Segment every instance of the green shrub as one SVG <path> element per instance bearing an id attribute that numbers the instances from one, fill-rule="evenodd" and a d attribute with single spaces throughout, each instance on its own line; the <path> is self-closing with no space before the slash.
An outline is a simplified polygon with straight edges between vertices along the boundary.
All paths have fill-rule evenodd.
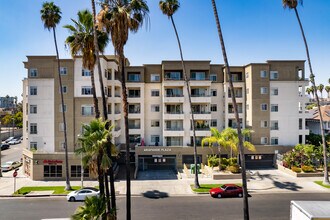
<path id="1" fill-rule="evenodd" d="M 224 165 L 226 168 L 229 164 L 229 160 L 225 158 L 221 158 L 221 165 Z"/>
<path id="2" fill-rule="evenodd" d="M 221 164 L 221 170 L 226 170 L 227 166 L 223 164 Z"/>
<path id="3" fill-rule="evenodd" d="M 233 165 L 237 164 L 237 158 L 235 157 L 230 158 L 228 159 L 229 163 L 229 165 Z"/>
<path id="4" fill-rule="evenodd" d="M 301 168 L 293 166 L 292 168 L 291 166 L 291 170 L 294 172 L 299 173 L 303 170 Z"/>
<path id="5" fill-rule="evenodd" d="M 315 172 L 315 169 L 311 166 L 305 165 L 304 164 L 301 168 L 303 172 L 309 173 L 310 172 Z"/>
<path id="6" fill-rule="evenodd" d="M 227 170 L 233 173 L 240 173 L 240 167 L 236 164 L 237 165 L 232 165 L 227 167 Z"/>
<path id="7" fill-rule="evenodd" d="M 210 167 L 214 167 L 219 166 L 219 159 L 215 156 L 210 156 L 208 159 L 208 164 Z"/>

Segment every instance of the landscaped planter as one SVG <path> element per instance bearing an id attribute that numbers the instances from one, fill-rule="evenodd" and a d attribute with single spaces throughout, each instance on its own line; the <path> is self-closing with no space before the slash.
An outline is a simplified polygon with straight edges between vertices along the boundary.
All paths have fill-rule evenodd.
<path id="1" fill-rule="evenodd" d="M 212 178 L 215 180 L 230 179 L 241 179 L 242 176 L 241 173 L 234 174 L 232 173 L 213 173 Z M 246 173 L 247 179 L 251 178 L 250 177 L 250 174 L 248 173 Z"/>
<path id="2" fill-rule="evenodd" d="M 285 173 L 295 177 L 322 177 L 324 175 L 323 172 L 319 172 L 303 173 L 305 172 L 297 173 L 295 172 L 290 169 L 287 168 L 279 164 L 277 164 L 278 170 L 279 170 Z"/>

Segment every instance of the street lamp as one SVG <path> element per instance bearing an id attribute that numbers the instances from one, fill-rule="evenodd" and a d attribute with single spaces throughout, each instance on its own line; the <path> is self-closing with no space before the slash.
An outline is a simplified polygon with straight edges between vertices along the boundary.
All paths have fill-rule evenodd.
<path id="1" fill-rule="evenodd" d="M 81 152 L 80 156 L 81 154 L 81 188 L 83 188 L 83 180 L 84 182 L 83 178 L 84 174 L 83 161 L 83 156 Z M 79 138 L 82 136 L 79 134 L 77 135 L 78 141 L 78 145 L 80 148 Z"/>
<path id="2" fill-rule="evenodd" d="M 2 132 L 1 125 L 1 120 L 0 123 L 0 164 L 1 166 L 1 149 L 2 143 L 1 130 Z M 2 170 L 0 166 L 0 176 L 1 178 L 2 176 Z"/>

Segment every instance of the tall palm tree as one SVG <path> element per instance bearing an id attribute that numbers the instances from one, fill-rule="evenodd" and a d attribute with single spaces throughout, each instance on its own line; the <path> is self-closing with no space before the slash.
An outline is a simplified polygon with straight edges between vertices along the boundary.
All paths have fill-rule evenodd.
<path id="1" fill-rule="evenodd" d="M 98 68 L 98 72 L 100 87 L 102 99 L 103 115 L 103 119 L 107 122 L 106 125 L 108 129 L 110 125 L 108 121 L 107 101 L 106 100 L 104 88 L 103 77 L 99 54 L 99 50 L 97 34 L 97 27 L 96 16 L 95 1 L 91 0 L 92 7 L 93 21 L 93 29 L 94 27 L 93 36 L 94 44 L 96 61 Z M 114 181 L 114 177 L 113 168 L 114 167 L 110 166 L 109 170 L 109 174 L 107 171 L 104 176 L 106 193 L 107 211 L 110 212 L 110 202 L 109 198 L 110 196 L 108 184 L 108 173 L 110 177 L 111 199 L 111 208 L 112 210 L 116 210 L 116 199 Z M 111 140 L 109 139 L 108 141 L 107 150 L 106 152 L 109 158 L 111 158 L 111 153 L 110 144 Z"/>
<path id="2" fill-rule="evenodd" d="M 147 20 L 149 11 L 146 1 L 142 0 L 123 0 L 111 1 L 105 0 L 101 10 L 98 16 L 98 20 L 101 28 L 104 28 L 110 35 L 116 53 L 119 57 L 119 73 L 121 76 L 123 105 L 125 129 L 126 149 L 126 197 L 126 219 L 131 220 L 131 197 L 130 156 L 129 132 L 128 123 L 128 107 L 126 83 L 125 68 L 125 61 L 124 48 L 128 40 L 129 32 L 136 33 L 143 24 L 144 20 Z"/>
<path id="3" fill-rule="evenodd" d="M 93 18 L 91 13 L 88 10 L 78 11 L 78 21 L 71 19 L 74 25 L 65 25 L 64 28 L 68 29 L 71 35 L 66 38 L 66 44 L 69 46 L 72 57 L 74 57 L 78 55 L 82 55 L 83 67 L 87 69 L 91 72 L 91 79 L 93 98 L 95 113 L 95 118 L 99 118 L 100 115 L 98 105 L 98 100 L 96 96 L 96 91 L 94 77 L 94 68 L 96 61 L 94 50 L 95 50 L 94 45 L 93 22 Z M 98 39 L 98 45 L 101 52 L 103 52 L 107 44 L 108 40 L 108 36 L 105 32 L 97 31 Z M 100 194 L 104 195 L 104 183 L 103 172 L 102 175 L 99 175 L 98 178 L 100 186 Z M 100 159 L 98 163 L 101 163 Z"/>
<path id="4" fill-rule="evenodd" d="M 306 91 L 308 95 L 310 95 L 312 91 L 311 88 L 307 87 L 306 86 Z"/>
<path id="5" fill-rule="evenodd" d="M 212 0 L 213 11 L 214 13 L 215 18 L 220 42 L 222 50 L 223 57 L 227 74 L 227 77 L 229 82 L 229 86 L 231 94 L 235 117 L 237 125 L 237 132 L 239 141 L 238 145 L 241 164 L 242 172 L 242 177 L 243 199 L 243 203 L 244 219 L 247 220 L 249 219 L 249 210 L 248 201 L 247 182 L 246 175 L 245 158 L 243 146 L 243 138 L 241 130 L 241 123 L 239 119 L 238 107 L 236 101 L 235 93 L 232 80 L 232 75 L 230 71 L 230 68 L 228 60 L 223 37 L 219 18 L 216 5 L 215 0 Z"/>
<path id="6" fill-rule="evenodd" d="M 325 86 L 325 90 L 327 93 L 328 98 L 330 98 L 330 86 Z"/>
<path id="7" fill-rule="evenodd" d="M 54 42 L 56 51 L 57 67 L 59 81 L 61 100 L 62 114 L 62 118 L 64 126 L 64 137 L 65 159 L 66 181 L 66 186 L 65 188 L 67 191 L 71 189 L 69 177 L 68 150 L 67 143 L 67 132 L 66 119 L 65 114 L 63 93 L 62 86 L 62 78 L 60 72 L 60 62 L 58 49 L 56 35 L 56 27 L 59 23 L 61 19 L 61 11 L 59 7 L 57 6 L 52 2 L 47 2 L 43 3 L 41 11 L 40 9 L 41 16 L 41 20 L 42 20 L 44 24 L 44 28 L 53 31 Z"/>
<path id="8" fill-rule="evenodd" d="M 317 88 L 321 95 L 321 98 L 323 98 L 323 94 L 322 94 L 324 89 L 324 85 L 323 84 L 319 84 L 319 86 Z"/>
<path id="9" fill-rule="evenodd" d="M 194 156 L 195 176 L 194 183 L 194 187 L 196 188 L 200 188 L 199 182 L 198 179 L 197 158 L 196 134 L 195 129 L 196 124 L 195 126 L 194 114 L 192 110 L 191 94 L 190 87 L 190 81 L 186 71 L 183 55 L 180 39 L 177 30 L 173 17 L 174 13 L 179 9 L 180 5 L 178 0 L 166 0 L 164 1 L 160 1 L 159 4 L 160 9 L 164 15 L 168 16 L 168 17 L 171 21 L 174 29 L 177 40 L 178 46 L 180 51 L 181 63 L 182 66 L 184 79 L 186 83 L 187 92 L 192 120 L 191 124 L 193 131 L 193 138 Z"/>
<path id="10" fill-rule="evenodd" d="M 92 120 L 89 124 L 83 126 L 84 131 L 80 136 L 78 140 L 82 145 L 82 147 L 76 150 L 76 153 L 83 155 L 82 160 L 84 167 L 88 167 L 94 175 L 102 176 L 108 170 L 111 165 L 111 160 L 106 153 L 108 144 L 113 145 L 113 144 L 108 142 L 109 138 L 111 141 L 111 133 L 112 127 L 108 128 L 107 123 L 100 118 Z M 108 209 L 110 210 L 106 213 L 109 215 L 113 215 L 115 212 L 115 210 Z M 103 185 L 103 180 L 99 181 L 99 185 Z M 100 196 L 104 199 L 104 194 Z"/>
<path id="11" fill-rule="evenodd" d="M 317 89 L 315 80 L 315 76 L 313 72 L 311 61 L 309 53 L 309 50 L 307 42 L 304 31 L 298 12 L 297 8 L 298 2 L 301 4 L 303 3 L 303 0 L 282 0 L 283 7 L 285 8 L 294 9 L 295 14 L 299 24 L 305 47 L 308 62 L 310 73 L 310 80 L 315 91 L 315 96 L 317 104 L 317 106 L 320 118 L 320 125 L 322 140 L 323 149 L 324 165 L 325 163 L 324 170 L 324 178 L 323 183 L 327 185 L 330 185 L 329 178 L 327 162 L 327 150 L 326 146 L 325 133 L 323 121 L 323 117 L 321 113 L 320 103 L 319 99 L 316 88 Z"/>

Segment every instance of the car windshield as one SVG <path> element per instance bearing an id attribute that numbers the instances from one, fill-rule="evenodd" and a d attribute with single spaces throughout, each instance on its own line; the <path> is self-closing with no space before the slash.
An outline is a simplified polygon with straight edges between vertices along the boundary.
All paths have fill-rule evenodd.
<path id="1" fill-rule="evenodd" d="M 227 186 L 223 185 L 219 187 L 224 190 L 227 188 L 225 187 Z"/>

